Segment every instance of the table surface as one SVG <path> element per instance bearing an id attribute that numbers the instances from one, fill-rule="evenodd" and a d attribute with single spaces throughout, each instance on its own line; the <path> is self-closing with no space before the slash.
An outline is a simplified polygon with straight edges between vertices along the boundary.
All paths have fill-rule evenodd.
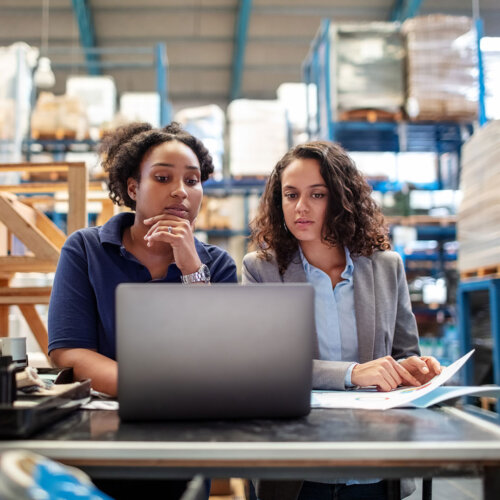
<path id="1" fill-rule="evenodd" d="M 253 460 L 257 459 L 276 460 L 341 460 L 345 461 L 396 460 L 463 461 L 480 460 L 500 463 L 500 426 L 480 420 L 453 407 L 440 407 L 429 409 L 396 409 L 387 411 L 314 409 L 306 418 L 283 420 L 264 420 L 121 423 L 117 411 L 91 410 L 80 410 L 27 440 L 0 440 L 0 451 L 8 449 L 29 449 L 56 459 L 76 460 L 81 459 L 119 460 L 124 458 L 142 460 Z"/>

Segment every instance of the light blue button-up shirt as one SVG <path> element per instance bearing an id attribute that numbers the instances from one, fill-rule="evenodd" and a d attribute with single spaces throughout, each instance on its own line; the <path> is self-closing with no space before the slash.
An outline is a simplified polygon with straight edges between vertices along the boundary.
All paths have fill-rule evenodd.
<path id="1" fill-rule="evenodd" d="M 346 374 L 345 381 L 346 388 L 352 387 L 351 380 L 352 369 L 359 360 L 358 342 L 354 302 L 354 288 L 353 277 L 354 265 L 349 250 L 345 247 L 346 266 L 341 275 L 342 280 L 333 289 L 330 277 L 324 272 L 309 263 L 299 246 L 301 257 L 307 280 L 313 287 L 315 291 L 315 319 L 319 348 L 319 356 L 320 360 L 339 361 L 353 361 Z M 377 483 L 381 479 L 369 479 L 365 480 L 347 480 L 346 485 Z M 320 481 L 320 482 L 337 483 L 335 479 Z"/>
<path id="2" fill-rule="evenodd" d="M 351 386 L 351 374 L 355 364 L 359 360 L 358 343 L 354 303 L 354 290 L 353 277 L 354 265 L 349 250 L 345 247 L 346 266 L 341 275 L 342 280 L 333 289 L 330 277 L 323 271 L 310 264 L 300 249 L 300 253 L 307 280 L 313 287 L 315 291 L 315 318 L 319 349 L 319 359 L 331 361 L 351 361 L 353 362 L 345 377 L 346 388 Z"/>
<path id="3" fill-rule="evenodd" d="M 332 289 L 332 282 L 328 274 L 309 263 L 299 246 L 302 261 L 307 280 L 314 287 L 314 310 L 319 348 L 319 358 L 328 361 L 353 361 L 345 377 L 345 387 L 352 387 L 351 380 L 352 371 L 357 362 L 359 362 L 358 337 L 356 326 L 356 317 L 354 307 L 354 283 L 353 279 L 354 265 L 348 248 L 344 248 L 346 265 L 340 276 L 342 279 Z M 377 483 L 381 479 L 368 479 L 362 480 L 338 478 L 336 479 L 319 481 L 327 483 L 366 484 Z"/>

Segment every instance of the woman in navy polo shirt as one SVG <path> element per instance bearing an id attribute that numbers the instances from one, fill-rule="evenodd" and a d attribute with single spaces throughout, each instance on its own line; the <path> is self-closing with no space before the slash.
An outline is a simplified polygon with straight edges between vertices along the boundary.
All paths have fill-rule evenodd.
<path id="1" fill-rule="evenodd" d="M 195 221 L 200 209 L 203 195 L 202 184 L 213 171 L 212 158 L 202 143 L 175 123 L 156 130 L 146 123 L 136 123 L 118 129 L 104 139 L 100 149 L 105 170 L 109 175 L 110 198 L 118 205 L 124 205 L 135 211 L 121 213 L 113 217 L 103 226 L 82 229 L 69 236 L 62 250 L 55 277 L 49 309 L 49 354 L 55 365 L 73 367 L 75 379 L 91 378 L 93 389 L 115 396 L 117 392 L 117 363 L 115 359 L 115 309 L 114 296 L 117 285 L 124 282 L 185 283 L 237 282 L 236 267 L 232 258 L 220 248 L 200 242 L 193 235 Z"/>

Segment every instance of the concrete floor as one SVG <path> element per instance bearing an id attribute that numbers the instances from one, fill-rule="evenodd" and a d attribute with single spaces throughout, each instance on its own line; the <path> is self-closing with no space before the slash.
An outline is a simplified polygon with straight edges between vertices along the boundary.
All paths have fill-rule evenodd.
<path id="1" fill-rule="evenodd" d="M 460 479 L 452 478 L 450 479 L 434 479 L 432 483 L 432 500 L 482 500 L 482 483 L 481 479 Z M 421 500 L 422 496 L 422 480 L 416 480 L 417 484 L 417 490 L 409 497 L 405 500 Z M 500 499 L 500 492 L 498 492 L 498 496 Z"/>

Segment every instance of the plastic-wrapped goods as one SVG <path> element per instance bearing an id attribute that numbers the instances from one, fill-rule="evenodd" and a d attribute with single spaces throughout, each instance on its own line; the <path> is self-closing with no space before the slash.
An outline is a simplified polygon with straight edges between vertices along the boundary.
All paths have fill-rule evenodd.
<path id="1" fill-rule="evenodd" d="M 82 100 L 86 108 L 90 126 L 95 127 L 99 127 L 112 121 L 116 112 L 116 86 L 113 78 L 109 76 L 72 76 L 67 79 L 66 84 L 66 94 L 70 96 L 77 96 Z"/>
<path id="2" fill-rule="evenodd" d="M 477 118 L 478 104 L 478 72 L 477 39 L 472 19 L 464 16 L 430 15 L 409 19 L 402 24 L 402 31 L 406 37 L 407 60 L 407 94 L 406 111 L 411 119 L 444 121 L 448 120 L 465 121 L 472 121 Z"/>
<path id="3" fill-rule="evenodd" d="M 291 127 L 292 135 L 292 145 L 296 145 L 307 141 L 308 137 L 308 124 L 309 129 L 312 133 L 316 132 L 317 98 L 315 84 L 309 84 L 309 88 L 306 83 L 299 83 L 287 82 L 280 85 L 277 90 L 277 98 L 283 105 L 286 111 L 286 115 Z"/>
<path id="4" fill-rule="evenodd" d="M 0 162 L 17 162 L 22 160 L 22 142 L 28 130 L 29 119 L 31 111 L 31 97 L 33 85 L 32 78 L 32 72 L 38 56 L 38 50 L 20 42 L 7 47 L 0 47 Z M 0 174 L 0 183 L 12 184 L 19 180 L 19 173 L 10 173 Z"/>
<path id="5" fill-rule="evenodd" d="M 15 133 L 15 103 L 14 99 L 7 99 L 0 99 L 0 140 L 5 141 L 13 140 Z"/>
<path id="6" fill-rule="evenodd" d="M 160 95 L 156 92 L 124 92 L 120 98 L 120 114 L 128 122 L 145 122 L 149 123 L 154 127 L 160 127 Z"/>
<path id="7" fill-rule="evenodd" d="M 500 120 L 490 122 L 478 130 L 462 148 L 462 166 L 460 186 L 463 193 L 463 198 L 459 208 L 457 226 L 459 249 L 458 267 L 461 272 L 465 272 L 491 266 L 500 266 L 500 200 L 499 196 L 500 190 Z"/>
<path id="8" fill-rule="evenodd" d="M 481 49 L 483 62 L 485 85 L 485 101 L 486 115 L 488 119 L 493 120 L 500 119 L 500 37 L 486 37 L 481 39 Z"/>
<path id="9" fill-rule="evenodd" d="M 397 25 L 393 23 L 373 22 L 374 23 L 340 24 L 332 24 L 330 30 L 331 56 L 331 83 L 332 111 L 334 119 L 338 119 L 338 113 L 349 110 L 362 109 L 377 109 L 396 113 L 400 111 L 404 104 L 404 64 L 405 52 L 402 39 Z"/>
<path id="10" fill-rule="evenodd" d="M 276 163 L 288 150 L 288 126 L 284 106 L 278 100 L 251 100 L 241 99 L 232 101 L 228 107 L 230 150 L 230 174 L 236 176 L 264 176 L 269 175 Z"/>
<path id="11" fill-rule="evenodd" d="M 212 156 L 214 167 L 214 171 L 213 178 L 217 180 L 221 179 L 223 175 L 224 143 L 225 121 L 225 115 L 223 110 L 218 106 L 213 104 L 206 106 L 182 109 L 175 114 L 174 120 L 178 122 L 192 134 L 201 140 Z"/>
<path id="12" fill-rule="evenodd" d="M 37 138 L 74 139 L 81 140 L 88 136 L 88 122 L 87 113 L 84 105 L 79 97 L 66 95 L 56 96 L 49 92 L 42 92 L 39 96 L 31 118 L 31 123 L 32 137 Z"/>

